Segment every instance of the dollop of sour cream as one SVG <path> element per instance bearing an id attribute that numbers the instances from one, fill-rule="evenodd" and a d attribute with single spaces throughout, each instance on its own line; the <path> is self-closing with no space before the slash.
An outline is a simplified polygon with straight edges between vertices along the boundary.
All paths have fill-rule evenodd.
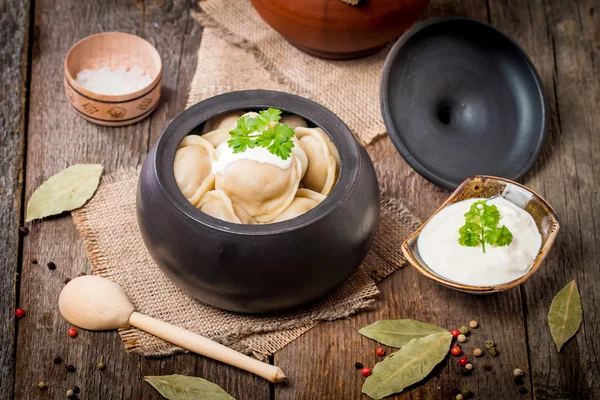
<path id="1" fill-rule="evenodd" d="M 271 153 L 268 149 L 261 147 L 248 148 L 243 152 L 237 153 L 233 153 L 233 149 L 229 147 L 227 140 L 216 147 L 218 159 L 212 163 L 212 172 L 216 174 L 223 174 L 229 164 L 239 160 L 251 160 L 263 163 L 267 163 L 286 169 L 290 168 L 293 162 L 293 157 L 289 157 L 285 160 L 276 155 Z"/>
<path id="2" fill-rule="evenodd" d="M 525 274 L 531 267 L 535 258 L 541 247 L 542 238 L 531 215 L 511 202 L 501 197 L 490 199 L 470 199 L 455 203 L 444 208 L 429 221 L 420 233 L 417 244 L 419 253 L 422 259 L 429 268 L 441 276 L 458 283 L 476 286 L 485 286 L 503 284 L 517 279 Z M 486 245 L 486 253 L 482 253 L 482 246 L 472 247 L 463 246 L 458 243 L 459 235 L 458 231 L 465 223 L 464 215 L 469 209 L 473 203 L 480 200 L 487 200 L 487 205 L 496 205 L 500 213 L 500 220 L 498 226 L 506 225 L 513 235 L 513 239 L 510 245 L 501 247 L 497 246 Z"/>

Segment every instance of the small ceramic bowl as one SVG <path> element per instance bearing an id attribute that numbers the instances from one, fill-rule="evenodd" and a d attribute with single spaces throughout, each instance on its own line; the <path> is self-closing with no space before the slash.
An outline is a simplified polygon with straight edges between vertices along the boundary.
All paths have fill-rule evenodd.
<path id="1" fill-rule="evenodd" d="M 67 97 L 77 114 L 89 121 L 98 124 L 108 126 L 122 126 L 132 124 L 141 120 L 148 116 L 157 106 L 161 91 L 162 71 L 162 62 L 159 54 L 155 47 L 145 40 L 135 35 L 119 32 L 107 32 L 89 36 L 79 41 L 69 50 L 64 63 L 64 86 Z M 95 69 L 105 67 L 113 69 L 138 66 L 152 77 L 152 82 L 147 86 L 135 92 L 121 95 L 105 95 L 92 92 L 84 88 L 75 81 L 78 72 L 84 69 Z"/>
<path id="2" fill-rule="evenodd" d="M 492 286 L 474 286 L 462 284 L 449 280 L 439 275 L 428 267 L 423 261 L 419 253 L 417 243 L 420 233 L 429 220 L 425 223 L 402 244 L 402 250 L 409 263 L 422 274 L 447 287 L 474 294 L 488 294 L 503 291 L 520 285 L 538 270 L 553 244 L 559 230 L 559 223 L 554 211 L 547 201 L 530 189 L 513 181 L 502 178 L 487 176 L 475 176 L 465 180 L 446 201 L 430 218 L 448 205 L 471 198 L 489 198 L 497 196 L 501 196 L 529 213 L 533 218 L 542 237 L 542 245 L 529 271 L 521 277 L 513 281 L 504 284 Z"/>
<path id="3" fill-rule="evenodd" d="M 190 294 L 206 304 L 232 311 L 248 313 L 274 312 L 296 307 L 323 297 L 342 283 L 360 264 L 368 252 L 376 231 L 379 219 L 379 190 L 373 165 L 365 149 L 359 145 L 347 126 L 329 110 L 307 99 L 286 93 L 262 90 L 251 90 L 223 94 L 200 102 L 180 114 L 167 128 L 147 156 L 140 175 L 137 198 L 137 216 L 141 233 L 150 255 L 165 274 Z M 194 207 L 180 191 L 175 180 L 173 166 L 175 154 L 183 138 L 190 134 L 200 134 L 205 122 L 216 116 L 233 111 L 256 111 L 275 106 L 287 113 L 302 116 L 310 125 L 320 127 L 332 140 L 340 154 L 340 171 L 337 183 L 325 200 L 315 208 L 293 219 L 264 225 L 235 224 L 211 217 Z"/>

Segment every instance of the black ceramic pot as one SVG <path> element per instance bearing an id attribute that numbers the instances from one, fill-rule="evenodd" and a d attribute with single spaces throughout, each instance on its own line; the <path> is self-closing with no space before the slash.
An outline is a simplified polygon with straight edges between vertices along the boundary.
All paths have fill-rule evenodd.
<path id="1" fill-rule="evenodd" d="M 145 244 L 154 260 L 166 275 L 198 300 L 222 309 L 247 313 L 277 312 L 319 299 L 341 284 L 363 260 L 373 240 L 379 220 L 379 190 L 373 165 L 366 151 L 358 144 L 345 124 L 327 109 L 307 99 L 280 92 L 255 90 L 229 93 L 205 100 L 186 110 L 170 124 L 149 153 L 140 176 L 137 199 L 138 222 Z M 256 110 L 275 106 L 288 113 L 296 114 L 324 130 L 331 138 L 339 151 L 341 163 L 339 180 L 331 194 L 316 208 L 292 220 L 266 225 L 245 225 L 229 223 L 202 213 L 186 200 L 176 184 L 173 169 L 174 156 L 180 142 L 186 135 L 200 132 L 205 121 L 220 114 L 236 110 Z"/>

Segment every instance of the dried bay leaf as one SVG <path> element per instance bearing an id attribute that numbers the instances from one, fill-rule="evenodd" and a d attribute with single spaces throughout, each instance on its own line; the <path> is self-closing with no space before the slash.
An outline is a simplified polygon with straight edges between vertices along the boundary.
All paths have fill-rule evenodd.
<path id="1" fill-rule="evenodd" d="M 582 312 L 580 295 L 574 279 L 556 294 L 551 304 L 548 314 L 548 322 L 551 334 L 557 348 L 557 351 L 560 352 L 564 344 L 578 331 L 582 321 Z"/>
<path id="2" fill-rule="evenodd" d="M 26 222 L 72 210 L 83 206 L 95 192 L 98 186 L 103 167 L 98 164 L 78 164 L 69 167 L 52 176 L 35 190 L 28 203 L 27 207 Z"/>
<path id="3" fill-rule="evenodd" d="M 446 329 L 433 325 L 409 319 L 399 319 L 395 320 L 380 320 L 359 330 L 359 333 L 378 342 L 391 347 L 400 348 L 414 339 L 425 337 L 431 334 L 448 332 Z"/>
<path id="4" fill-rule="evenodd" d="M 384 361 L 377 363 L 373 369 L 371 375 L 365 381 L 361 391 L 374 399 L 380 399 L 391 394 L 400 392 L 409 386 L 422 380 L 446 357 L 453 337 L 448 331 L 439 333 L 434 333 L 424 337 L 412 340 L 396 352 L 387 357 Z"/>
<path id="5" fill-rule="evenodd" d="M 165 398 L 171 400 L 197 400 L 201 399 L 222 400 L 236 400 L 226 392 L 218 385 L 202 378 L 174 374 L 176 375 L 154 376 L 146 376 L 145 380 L 151 385 Z"/>

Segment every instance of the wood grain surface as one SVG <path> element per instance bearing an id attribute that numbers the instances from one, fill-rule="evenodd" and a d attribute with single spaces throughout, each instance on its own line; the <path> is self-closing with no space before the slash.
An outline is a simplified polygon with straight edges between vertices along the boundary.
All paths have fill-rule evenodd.
<path id="1" fill-rule="evenodd" d="M 380 359 L 374 354 L 378 344 L 357 334 L 358 329 L 381 318 L 413 318 L 451 329 L 477 319 L 480 324 L 463 348 L 476 367 L 471 377 L 462 376 L 453 356 L 437 367 L 428 379 L 392 399 L 453 399 L 452 391 L 468 387 L 479 399 L 594 399 L 600 395 L 600 369 L 596 353 L 599 342 L 600 270 L 600 221 L 594 210 L 600 203 L 600 47 L 600 0 L 566 2 L 559 0 L 433 0 L 423 19 L 444 15 L 468 16 L 492 23 L 520 43 L 538 69 L 544 83 L 550 111 L 548 139 L 539 160 L 523 181 L 553 203 L 561 222 L 561 234 L 542 268 L 521 288 L 480 298 L 440 287 L 407 266 L 380 284 L 381 294 L 373 309 L 348 319 L 321 324 L 270 358 L 289 376 L 286 384 L 272 385 L 259 378 L 196 355 L 181 354 L 157 360 L 126 353 L 116 332 L 95 333 L 82 331 L 77 339 L 67 337 L 68 324 L 61 318 L 55 306 L 65 279 L 90 270 L 83 244 L 68 214 L 29 224 L 30 234 L 19 241 L 18 228 L 22 220 L 22 204 L 47 177 L 70 165 L 81 162 L 104 164 L 106 174 L 123 167 L 140 165 L 166 125 L 184 109 L 197 55 L 202 30 L 190 15 L 190 0 L 83 1 L 65 0 L 0 1 L 0 236 L 0 398 L 35 399 L 65 398 L 65 392 L 77 384 L 81 389 L 80 399 L 158 399 L 162 397 L 142 379 L 148 375 L 180 374 L 200 376 L 217 383 L 237 399 L 367 399 L 361 392 L 363 379 L 354 367 L 356 360 L 371 367 Z M 112 30 L 135 33 L 155 44 L 163 60 L 163 97 L 152 117 L 130 127 L 106 128 L 88 123 L 70 111 L 62 86 L 62 62 L 71 44 L 90 34 Z M 368 147 L 385 193 L 401 199 L 419 217 L 425 220 L 450 193 L 424 180 L 403 161 L 387 137 Z M 577 279 L 583 306 L 584 322 L 580 331 L 558 355 L 547 328 L 547 311 L 554 294 L 572 279 Z M 501 355 L 497 358 L 474 358 L 471 351 L 488 339 L 495 340 Z M 512 370 L 517 367 L 525 370 L 527 394 L 518 394 L 519 386 L 513 383 Z M 14 310 L 20 305 L 28 314 L 15 325 Z M 102 373 L 94 367 L 101 360 L 108 365 Z M 49 388 L 41 392 L 36 385 L 43 379 Z M 52 363 L 56 355 L 65 359 L 60 366 Z M 57 269 L 51 272 L 45 264 L 55 261 Z M 73 374 L 66 371 L 67 363 L 78 368 Z M 493 366 L 490 372 L 482 370 L 484 362 Z M 31 81 L 27 83 L 27 64 L 31 70 Z"/>

